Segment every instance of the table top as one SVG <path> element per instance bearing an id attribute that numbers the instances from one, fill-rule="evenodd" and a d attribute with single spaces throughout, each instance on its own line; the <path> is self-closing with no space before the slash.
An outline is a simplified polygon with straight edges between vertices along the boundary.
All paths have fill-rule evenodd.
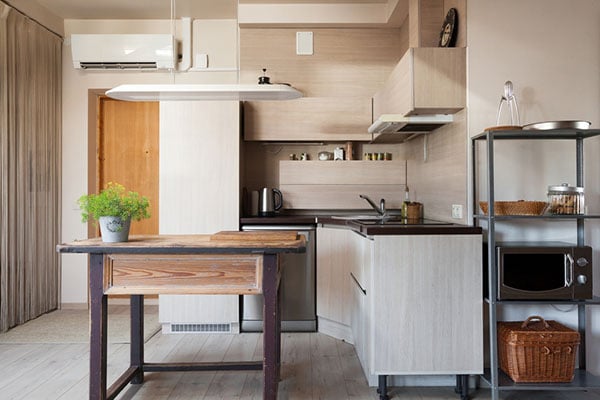
<path id="1" fill-rule="evenodd" d="M 210 235 L 130 235 L 129 241 L 114 243 L 103 242 L 101 238 L 85 239 L 57 245 L 57 251 L 63 253 L 93 253 L 116 254 L 233 254 L 261 253 L 265 254 L 288 253 L 303 253 L 306 249 L 306 243 L 303 235 L 299 235 L 294 231 L 264 231 L 252 232 L 223 231 Z"/>

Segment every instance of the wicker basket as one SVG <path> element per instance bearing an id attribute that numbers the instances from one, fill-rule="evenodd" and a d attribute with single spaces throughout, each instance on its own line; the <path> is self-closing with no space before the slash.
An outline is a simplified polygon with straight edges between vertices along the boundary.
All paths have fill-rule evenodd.
<path id="1" fill-rule="evenodd" d="M 554 321 L 546 321 L 538 316 L 532 316 L 523 322 L 498 322 L 498 352 L 501 369 L 516 382 L 571 382 L 574 376 L 575 358 L 580 340 L 579 333 Z"/>
<path id="2" fill-rule="evenodd" d="M 543 201 L 531 201 L 519 200 L 517 201 L 497 201 L 494 203 L 495 207 L 495 215 L 541 215 L 546 211 L 547 203 Z M 488 214 L 488 202 L 481 201 L 479 204 L 484 214 Z"/>

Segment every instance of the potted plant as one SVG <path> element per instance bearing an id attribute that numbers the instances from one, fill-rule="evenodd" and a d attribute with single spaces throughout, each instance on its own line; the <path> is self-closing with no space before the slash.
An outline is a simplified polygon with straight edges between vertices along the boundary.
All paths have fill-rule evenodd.
<path id="1" fill-rule="evenodd" d="M 149 209 L 149 202 L 148 198 L 144 196 L 140 196 L 137 192 L 127 191 L 123 185 L 117 183 L 109 182 L 107 186 L 98 194 L 83 195 L 77 200 L 81 210 L 82 222 L 86 222 L 91 219 L 97 220 L 100 226 L 102 240 L 105 242 L 120 242 L 127 241 L 129 233 L 130 223 L 132 219 L 139 221 L 141 219 L 150 217 Z"/>

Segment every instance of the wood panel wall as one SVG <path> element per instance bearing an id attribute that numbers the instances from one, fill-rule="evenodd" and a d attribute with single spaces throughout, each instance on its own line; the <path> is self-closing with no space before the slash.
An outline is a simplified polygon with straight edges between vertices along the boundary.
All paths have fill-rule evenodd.
<path id="1" fill-rule="evenodd" d="M 0 4 L 0 185 L 0 331 L 5 331 L 58 307 L 59 301 L 59 258 L 55 248 L 60 239 L 60 187 L 61 123 L 61 79 L 62 75 L 61 38 L 7 6 Z"/>
<path id="2" fill-rule="evenodd" d="M 244 136 L 246 140 L 325 140 L 330 141 L 361 140 L 365 141 L 371 139 L 366 130 L 372 121 L 371 99 L 376 90 L 382 86 L 392 69 L 406 50 L 403 46 L 407 44 L 400 29 L 368 29 L 346 28 L 333 29 L 315 28 L 242 28 L 240 32 L 240 83 L 256 83 L 264 67 L 272 83 L 289 83 L 302 92 L 304 98 L 288 102 L 247 102 L 244 107 L 245 111 Z M 297 31 L 312 31 L 314 55 L 296 55 L 296 35 Z"/>
<path id="3" fill-rule="evenodd" d="M 468 137 L 466 129 L 466 110 L 455 115 L 456 122 L 435 131 L 426 138 L 422 137 L 405 144 L 385 145 L 362 145 L 358 155 L 368 151 L 392 152 L 395 160 L 408 159 L 408 182 L 412 200 L 424 202 L 424 212 L 427 217 L 462 223 L 467 223 L 467 159 Z M 244 28 L 240 31 L 241 59 L 241 78 L 243 83 L 253 83 L 261 73 L 261 67 L 266 67 L 273 81 L 288 81 L 310 95 L 323 95 L 323 89 L 328 87 L 330 92 L 342 96 L 348 93 L 343 91 L 352 86 L 341 86 L 342 73 L 339 79 L 329 81 L 329 86 L 324 86 L 323 76 L 319 71 L 325 68 L 330 75 L 338 71 L 333 63 L 306 56 L 295 56 L 293 45 L 281 50 L 272 43 L 282 43 L 282 38 L 276 38 L 278 32 L 287 30 Z M 409 28 L 410 16 L 397 31 L 398 61 L 410 44 L 414 46 L 415 32 L 419 32 L 419 45 L 436 47 L 444 18 L 449 8 L 454 7 L 458 12 L 458 31 L 456 47 L 466 47 L 466 0 L 443 0 L 440 8 L 440 0 L 415 0 L 412 5 L 419 7 L 420 19 L 412 18 L 423 25 Z M 328 148 L 326 143 L 319 146 L 264 146 L 257 143 L 246 142 L 242 169 L 243 185 L 249 190 L 258 190 L 261 186 L 274 187 L 279 185 L 279 161 L 288 159 L 290 153 L 308 152 L 314 161 L 318 151 L 332 151 L 333 145 Z M 395 64 L 394 62 L 381 83 L 360 81 L 371 86 L 363 93 L 373 95 L 381 88 Z M 451 220 L 450 215 L 451 204 L 464 204 L 463 220 Z M 365 43 L 357 41 L 349 44 L 353 51 L 360 51 L 359 46 Z M 357 56 L 358 64 L 348 66 L 358 72 L 359 66 L 365 66 Z M 303 77 L 296 75 L 296 71 L 301 68 L 305 71 Z M 359 33 L 370 29 L 347 29 Z M 310 79 L 316 79 L 314 92 Z M 280 71 L 278 66 L 291 64 Z M 295 29 L 287 29 L 288 33 L 294 34 Z M 315 45 L 315 52 L 321 50 Z M 333 33 L 339 29 L 330 29 Z M 303 28 L 297 30 L 313 30 Z"/>
<path id="4" fill-rule="evenodd" d="M 409 30 L 409 39 L 410 47 L 438 47 L 442 24 L 449 9 L 454 7 L 457 11 L 457 16 L 458 24 L 456 25 L 457 33 L 455 47 L 466 47 L 466 0 L 410 0 L 409 5 L 409 16 L 407 25 Z"/>
<path id="5" fill-rule="evenodd" d="M 288 159 L 289 154 L 308 153 L 311 160 L 317 160 L 318 151 L 331 151 L 341 143 L 351 140 L 364 140 L 371 137 L 365 131 L 372 121 L 371 99 L 375 92 L 381 87 L 408 46 L 408 29 L 403 28 L 397 29 L 362 29 L 352 28 L 338 29 L 288 28 L 282 29 L 244 28 L 240 29 L 240 83 L 255 83 L 265 67 L 272 82 L 289 82 L 304 93 L 305 98 L 289 102 L 257 102 L 245 105 L 245 119 L 249 118 L 248 107 L 255 107 L 254 111 L 264 116 L 263 124 L 276 125 L 266 136 L 259 131 L 261 140 L 277 140 L 275 136 L 287 136 L 289 140 L 303 141 L 310 140 L 323 143 L 308 143 L 304 146 L 263 146 L 255 142 L 245 142 L 242 173 L 243 185 L 249 191 L 267 187 L 279 187 L 279 161 Z M 314 56 L 299 56 L 295 54 L 295 31 L 312 31 L 314 36 Z M 400 160 L 404 158 L 397 146 L 362 145 L 355 143 L 355 157 L 362 158 L 362 152 L 391 152 L 394 160 Z M 319 192 L 314 195 L 314 204 L 318 203 L 321 195 L 331 198 L 329 193 Z M 357 208 L 368 208 L 368 204 L 353 202 Z M 293 208 L 293 204 L 287 201 L 286 208 Z M 286 119 L 286 115 L 292 115 L 293 119 Z M 319 130 L 322 125 L 327 128 Z"/>
<path id="6" fill-rule="evenodd" d="M 468 150 L 470 143 L 467 136 L 466 115 L 466 109 L 454 115 L 454 123 L 440 128 L 425 136 L 420 137 L 407 143 L 408 165 L 408 184 L 410 191 L 411 200 L 420 202 L 424 204 L 424 215 L 428 218 L 466 224 L 468 223 L 467 215 L 468 203 L 467 189 L 468 181 Z M 463 206 L 463 219 L 451 219 L 451 204 L 459 204 Z"/>

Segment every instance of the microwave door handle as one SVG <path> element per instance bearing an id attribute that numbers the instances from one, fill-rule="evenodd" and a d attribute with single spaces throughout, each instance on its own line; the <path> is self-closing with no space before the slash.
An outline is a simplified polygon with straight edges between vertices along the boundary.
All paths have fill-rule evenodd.
<path id="1" fill-rule="evenodd" d="M 574 259 L 570 253 L 565 254 L 565 287 L 571 287 L 573 283 L 574 269 Z"/>

